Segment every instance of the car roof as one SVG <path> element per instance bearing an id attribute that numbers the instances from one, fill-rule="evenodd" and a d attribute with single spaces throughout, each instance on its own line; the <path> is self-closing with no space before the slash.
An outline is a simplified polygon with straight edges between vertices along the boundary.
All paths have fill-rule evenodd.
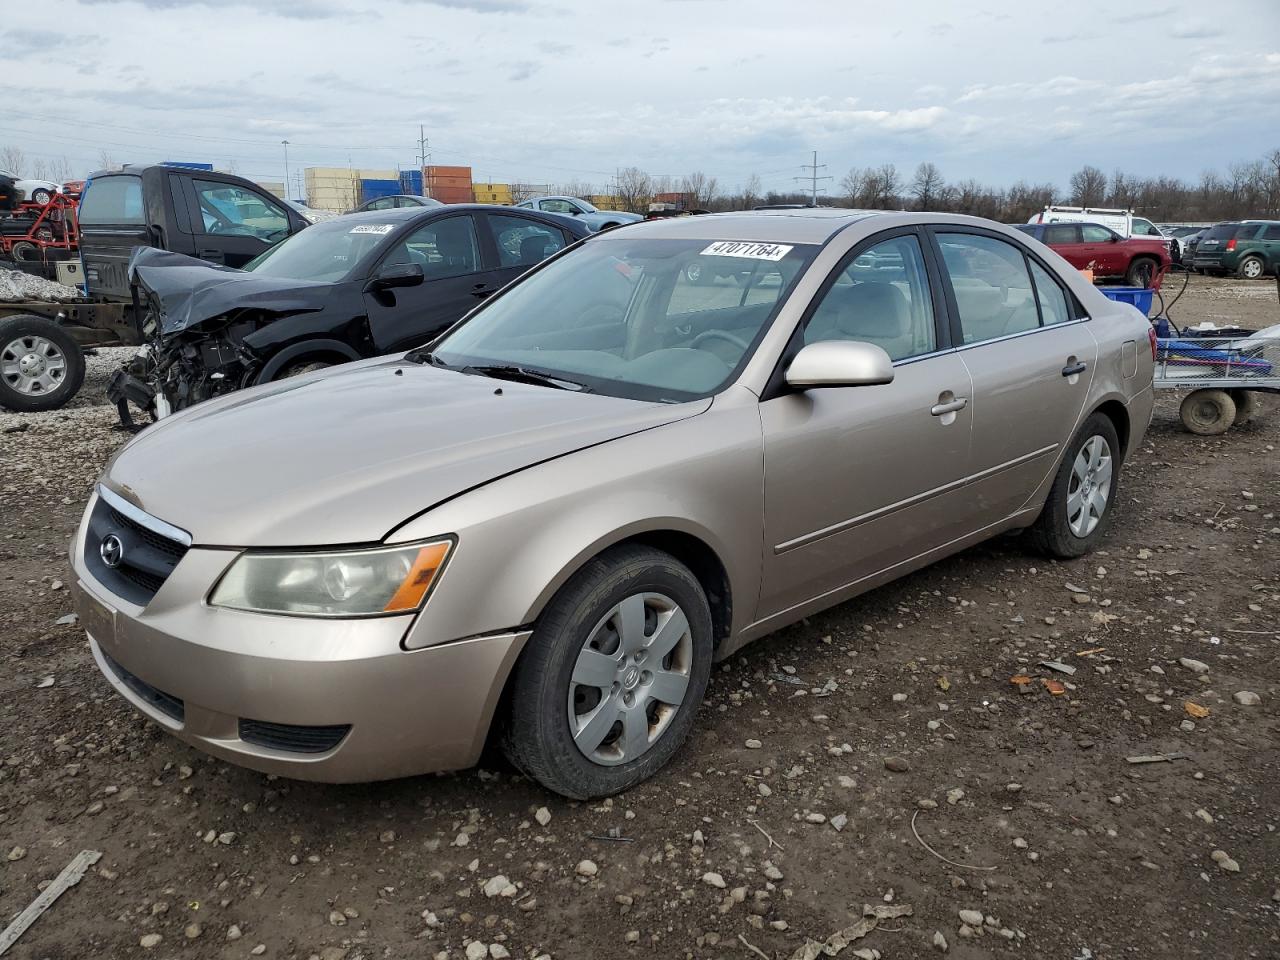
<path id="1" fill-rule="evenodd" d="M 451 212 L 469 212 L 486 211 L 492 213 L 501 213 L 505 211 L 517 212 L 515 207 L 502 205 L 470 203 L 468 204 L 443 204 L 435 206 L 417 206 L 357 211 L 341 215 L 341 220 L 359 223 L 378 223 L 399 222 L 417 218 L 431 217 Z M 518 209 L 518 215 L 526 217 L 530 216 L 559 224 L 577 224 L 574 218 L 547 212 Z"/>
<path id="2" fill-rule="evenodd" d="M 734 212 L 654 219 L 628 226 L 621 230 L 598 235 L 602 238 L 619 236 L 630 237 L 641 235 L 654 238 L 731 239 L 759 242 L 823 243 L 849 225 L 868 218 L 903 216 L 884 211 L 874 211 L 833 208 L 805 208 L 797 209 Z"/>

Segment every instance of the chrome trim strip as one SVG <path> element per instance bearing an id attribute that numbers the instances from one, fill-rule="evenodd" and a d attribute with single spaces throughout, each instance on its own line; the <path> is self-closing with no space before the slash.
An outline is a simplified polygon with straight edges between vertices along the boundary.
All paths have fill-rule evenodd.
<path id="1" fill-rule="evenodd" d="M 1039 458 L 1058 449 L 1059 445 L 1055 443 L 1023 455 L 1006 462 L 897 502 L 776 545 L 773 549 L 775 555 L 779 555 L 833 535 L 844 532 L 855 527 L 941 495 L 983 480 L 1002 472 Z"/>
<path id="2" fill-rule="evenodd" d="M 959 353 L 991 344 L 998 343 L 1045 332 L 1063 329 L 1088 322 L 1089 318 L 1076 318 L 1064 323 L 1052 324 L 1014 333 L 961 345 L 955 348 Z"/>
<path id="3" fill-rule="evenodd" d="M 152 516 L 99 483 L 96 488 L 98 495 L 121 514 L 157 534 L 178 542 L 187 548 L 193 544 L 192 536 L 184 530 Z"/>

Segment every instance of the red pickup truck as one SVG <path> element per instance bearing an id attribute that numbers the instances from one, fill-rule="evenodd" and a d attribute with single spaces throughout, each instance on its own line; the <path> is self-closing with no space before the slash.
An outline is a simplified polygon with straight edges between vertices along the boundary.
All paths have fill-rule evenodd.
<path id="1" fill-rule="evenodd" d="M 1046 224 L 1015 224 L 1016 228 L 1029 234 L 1052 248 L 1077 269 L 1086 269 L 1092 263 L 1095 276 L 1099 278 L 1122 278 L 1127 286 L 1149 288 L 1172 263 L 1167 241 L 1156 237 L 1135 236 L 1126 239 L 1103 225 L 1088 223 L 1050 223 Z"/>

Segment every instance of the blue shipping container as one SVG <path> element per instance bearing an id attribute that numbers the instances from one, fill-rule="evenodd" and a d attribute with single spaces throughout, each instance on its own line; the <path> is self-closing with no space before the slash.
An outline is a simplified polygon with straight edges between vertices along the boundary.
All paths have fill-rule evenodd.
<path id="1" fill-rule="evenodd" d="M 401 194 L 422 196 L 423 194 L 423 179 L 421 170 L 405 170 L 400 172 L 399 178 Z"/>
<path id="2" fill-rule="evenodd" d="M 400 193 L 400 181 L 395 179 L 360 179 L 360 200 L 362 204 L 381 197 L 393 196 Z"/>

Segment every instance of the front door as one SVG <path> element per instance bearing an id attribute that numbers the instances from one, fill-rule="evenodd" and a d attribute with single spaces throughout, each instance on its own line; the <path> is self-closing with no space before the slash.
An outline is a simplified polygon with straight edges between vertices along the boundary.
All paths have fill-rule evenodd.
<path id="1" fill-rule="evenodd" d="M 936 237 L 956 318 L 955 340 L 963 344 L 959 353 L 972 379 L 973 435 L 970 484 L 965 490 L 983 525 L 1000 521 L 1020 510 L 1055 467 L 1082 414 L 1097 361 L 1098 346 L 1072 297 L 1039 261 L 1026 255 L 1022 247 L 993 234 L 937 228 Z"/>
<path id="2" fill-rule="evenodd" d="M 1096 262 L 1096 271 L 1099 275 L 1114 276 L 1125 274 L 1128 265 L 1126 256 L 1118 235 L 1103 226 L 1091 224 L 1081 224 L 1082 252 L 1087 261 Z"/>
<path id="3" fill-rule="evenodd" d="M 757 619 L 767 618 L 866 578 L 965 534 L 969 525 L 959 487 L 968 470 L 971 419 L 969 374 L 959 355 L 946 349 L 948 332 L 940 323 L 919 234 L 912 228 L 883 239 L 881 234 L 855 249 L 831 277 L 803 325 L 803 342 L 840 339 L 870 342 L 883 347 L 896 364 L 894 381 L 880 386 L 822 388 L 782 394 L 760 404 L 765 455 L 765 518 L 764 573 Z"/>
<path id="4" fill-rule="evenodd" d="M 195 256 L 219 264 L 235 267 L 243 266 L 289 235 L 291 222 L 283 206 L 274 198 L 236 184 L 193 178 L 190 182 L 196 208 L 195 237 Z"/>
<path id="5" fill-rule="evenodd" d="M 415 286 L 365 292 L 364 299 L 377 353 L 397 352 L 426 343 L 459 319 L 496 288 L 483 262 L 475 217 L 470 214 L 456 214 L 433 218 L 398 242 L 374 270 L 390 264 L 418 264 L 423 267 L 424 283 Z"/>
<path id="6" fill-rule="evenodd" d="M 496 288 L 500 288 L 535 265 L 566 246 L 566 236 L 561 230 L 542 221 L 512 213 L 497 214 L 489 213 L 486 218 L 494 244 L 497 263 L 491 278 Z"/>

